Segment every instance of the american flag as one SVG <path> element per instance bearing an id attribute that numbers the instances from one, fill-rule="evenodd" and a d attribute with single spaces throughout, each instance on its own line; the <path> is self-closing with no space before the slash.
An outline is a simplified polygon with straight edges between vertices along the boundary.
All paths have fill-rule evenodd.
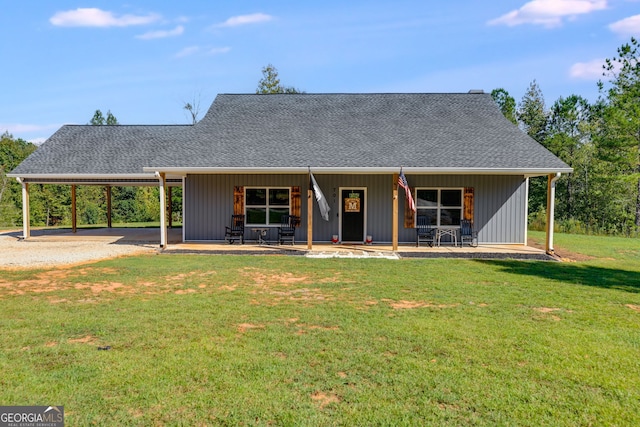
<path id="1" fill-rule="evenodd" d="M 416 208 L 412 193 L 405 176 L 401 169 L 398 181 L 399 186 L 400 186 L 404 189 L 406 197 L 407 202 L 409 207 L 412 211 L 416 211 Z"/>

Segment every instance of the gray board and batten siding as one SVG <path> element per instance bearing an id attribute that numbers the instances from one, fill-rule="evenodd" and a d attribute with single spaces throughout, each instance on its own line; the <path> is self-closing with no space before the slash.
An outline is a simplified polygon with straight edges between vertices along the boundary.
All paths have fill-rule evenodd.
<path id="1" fill-rule="evenodd" d="M 225 226 L 229 225 L 233 209 L 234 186 L 294 187 L 299 185 L 302 194 L 301 207 L 301 223 L 295 235 L 297 242 L 307 242 L 307 204 L 308 174 L 259 175 L 255 174 L 191 174 L 184 179 L 184 241 L 223 241 Z M 525 176 L 511 175 L 406 175 L 411 188 L 457 188 L 474 187 L 474 222 L 480 244 L 523 244 L 526 237 L 527 188 Z M 340 225 L 340 189 L 366 188 L 366 234 L 371 235 L 375 243 L 388 243 L 392 241 L 392 200 L 393 174 L 351 175 L 315 174 L 316 179 L 330 206 L 329 221 L 322 220 L 315 198 L 313 202 L 313 242 L 331 242 L 332 236 L 339 233 Z M 404 229 L 404 208 L 405 198 L 403 190 L 399 188 L 398 226 L 400 243 L 415 243 L 415 229 Z M 277 232 L 275 226 L 268 236 L 273 242 L 276 238 Z M 252 240 L 251 227 L 247 226 L 245 237 Z"/>

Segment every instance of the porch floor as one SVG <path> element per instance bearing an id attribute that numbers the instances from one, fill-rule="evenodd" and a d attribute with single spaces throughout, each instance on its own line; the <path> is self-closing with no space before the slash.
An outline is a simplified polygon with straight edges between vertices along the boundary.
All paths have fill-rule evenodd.
<path id="1" fill-rule="evenodd" d="M 276 243 L 259 244 L 254 240 L 245 239 L 245 244 L 220 242 L 182 242 L 182 228 L 170 228 L 168 232 L 168 245 L 162 252 L 168 254 L 182 253 L 268 255 L 273 254 L 306 256 L 312 258 L 387 258 L 391 259 L 404 258 L 505 258 L 550 260 L 554 258 L 546 254 L 544 250 L 525 245 L 481 245 L 477 247 L 444 245 L 437 247 L 422 246 L 418 247 L 413 243 L 399 244 L 397 251 L 393 252 L 391 244 L 346 244 L 314 243 L 311 250 L 308 251 L 306 241 L 292 245 L 280 245 Z M 30 241 L 62 242 L 83 241 L 102 241 L 109 244 L 144 245 L 159 244 L 160 232 L 158 228 L 79 228 L 75 234 L 69 229 L 48 229 L 32 230 Z M 9 233 L 16 236 L 22 233 Z"/>
<path id="2" fill-rule="evenodd" d="M 524 245 L 480 245 L 476 247 L 455 247 L 450 245 L 437 247 L 431 247 L 425 246 L 417 247 L 413 244 L 399 244 L 398 250 L 394 252 L 391 245 L 379 244 L 366 245 L 362 244 L 340 244 L 314 243 L 310 251 L 307 247 L 306 242 L 289 245 L 280 245 L 276 244 L 260 245 L 253 242 L 247 242 L 243 245 L 238 244 L 216 243 L 203 242 L 199 243 L 188 242 L 184 243 L 170 244 L 164 252 L 169 253 L 206 253 L 229 254 L 281 254 L 305 256 L 311 258 L 385 258 L 389 259 L 408 258 L 504 258 L 549 260 L 554 259 L 546 254 L 544 250 Z"/>

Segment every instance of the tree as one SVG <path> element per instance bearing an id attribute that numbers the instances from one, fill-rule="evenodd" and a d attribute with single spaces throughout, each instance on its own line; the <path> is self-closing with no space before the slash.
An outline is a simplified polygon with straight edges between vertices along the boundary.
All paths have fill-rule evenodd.
<path id="1" fill-rule="evenodd" d="M 533 80 L 518 106 L 517 117 L 521 127 L 526 133 L 538 142 L 543 143 L 546 137 L 547 115 L 545 108 L 544 98 L 536 80 Z"/>
<path id="2" fill-rule="evenodd" d="M 579 218 L 582 223 L 589 224 L 590 220 L 588 209 L 589 203 L 589 173 L 591 164 L 593 160 L 593 149 L 590 136 L 591 126 L 591 107 L 588 101 L 579 95 L 572 95 L 566 98 L 560 97 L 553 105 L 550 110 L 545 144 L 550 150 L 573 168 L 573 174 L 563 176 L 558 183 L 558 191 L 566 194 L 559 199 L 558 208 L 559 215 L 566 219 Z"/>
<path id="3" fill-rule="evenodd" d="M 119 124 L 116 118 L 111 112 L 110 110 L 107 112 L 106 125 L 117 125 Z"/>
<path id="4" fill-rule="evenodd" d="M 602 123 L 602 130 L 599 140 L 600 153 L 603 159 L 615 164 L 618 171 L 628 183 L 633 183 L 633 188 L 635 203 L 633 209 L 634 223 L 636 230 L 640 230 L 640 43 L 634 38 L 629 42 L 617 49 L 617 55 L 611 59 L 606 59 L 603 76 L 609 76 L 609 86 L 606 90 L 603 81 L 598 82 L 600 90 L 606 97 L 606 105 L 603 110 Z"/>
<path id="5" fill-rule="evenodd" d="M 518 106 L 517 113 L 518 124 L 521 129 L 535 140 L 543 144 L 545 143 L 547 122 L 547 114 L 542 93 L 535 79 L 529 87 Z M 535 177 L 530 179 L 530 184 L 529 211 L 534 215 L 544 210 L 546 205 L 546 190 L 547 182 L 545 177 Z"/>
<path id="6" fill-rule="evenodd" d="M 502 88 L 497 88 L 492 91 L 491 95 L 493 99 L 499 107 L 504 116 L 510 121 L 515 124 L 517 124 L 516 105 L 515 99 L 510 96 L 509 92 Z"/>
<path id="7" fill-rule="evenodd" d="M 271 64 L 269 64 L 262 69 L 263 76 L 259 83 L 255 94 L 295 94 L 304 93 L 293 87 L 286 87 L 281 85 L 277 69 Z"/>
<path id="8" fill-rule="evenodd" d="M 115 116 L 111 113 L 110 109 L 107 113 L 106 120 L 102 112 L 98 108 L 95 112 L 93 117 L 90 122 L 91 125 L 117 125 L 119 124 Z"/>
<path id="9" fill-rule="evenodd" d="M 199 105 L 195 104 L 187 103 L 185 103 L 183 108 L 190 114 L 191 118 L 192 124 L 196 124 L 199 113 Z"/>
<path id="10" fill-rule="evenodd" d="M 21 139 L 15 139 L 10 133 L 6 132 L 0 136 L 0 226 L 12 226 L 19 223 L 21 216 L 20 212 L 21 202 L 21 191 L 20 186 L 15 179 L 11 179 L 6 175 L 20 164 L 24 159 L 36 149 L 36 146 Z"/>
<path id="11" fill-rule="evenodd" d="M 104 125 L 105 123 L 105 119 L 101 111 L 100 109 L 96 110 L 93 117 L 90 122 L 91 125 Z"/>
<path id="12" fill-rule="evenodd" d="M 192 124 L 196 124 L 197 122 L 200 111 L 200 94 L 196 99 L 195 95 L 192 102 L 184 102 L 183 109 L 187 111 L 190 117 Z"/>

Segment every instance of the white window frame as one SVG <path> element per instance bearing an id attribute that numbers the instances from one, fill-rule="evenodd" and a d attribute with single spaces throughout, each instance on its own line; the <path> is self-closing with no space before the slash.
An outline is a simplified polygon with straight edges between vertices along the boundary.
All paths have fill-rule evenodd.
<path id="1" fill-rule="evenodd" d="M 436 211 L 436 224 L 433 226 L 444 228 L 460 228 L 460 224 L 454 225 L 441 225 L 441 211 L 443 210 L 460 209 L 460 218 L 462 221 L 464 214 L 464 187 L 416 187 L 415 189 L 414 199 L 416 202 L 416 222 L 417 220 L 417 216 L 421 214 L 421 211 L 434 210 Z M 436 207 L 422 207 L 418 206 L 418 190 L 428 190 L 437 191 L 437 198 Z M 442 206 L 441 197 L 442 190 L 448 191 L 449 190 L 456 190 L 460 192 L 460 206 Z"/>
<path id="2" fill-rule="evenodd" d="M 273 209 L 287 209 L 289 215 L 291 214 L 292 200 L 292 187 L 280 186 L 248 186 L 244 188 L 244 196 L 245 204 L 244 202 L 245 225 L 254 226 L 276 227 L 280 225 L 280 222 L 274 223 L 269 222 L 270 215 L 269 214 L 270 207 L 269 200 L 269 192 L 272 190 L 287 190 L 289 194 L 288 203 L 287 205 L 273 205 Z M 251 205 L 248 203 L 247 192 L 250 190 L 266 190 L 266 205 Z M 246 210 L 251 208 L 262 208 L 266 209 L 266 223 L 248 223 L 249 217 Z"/>

